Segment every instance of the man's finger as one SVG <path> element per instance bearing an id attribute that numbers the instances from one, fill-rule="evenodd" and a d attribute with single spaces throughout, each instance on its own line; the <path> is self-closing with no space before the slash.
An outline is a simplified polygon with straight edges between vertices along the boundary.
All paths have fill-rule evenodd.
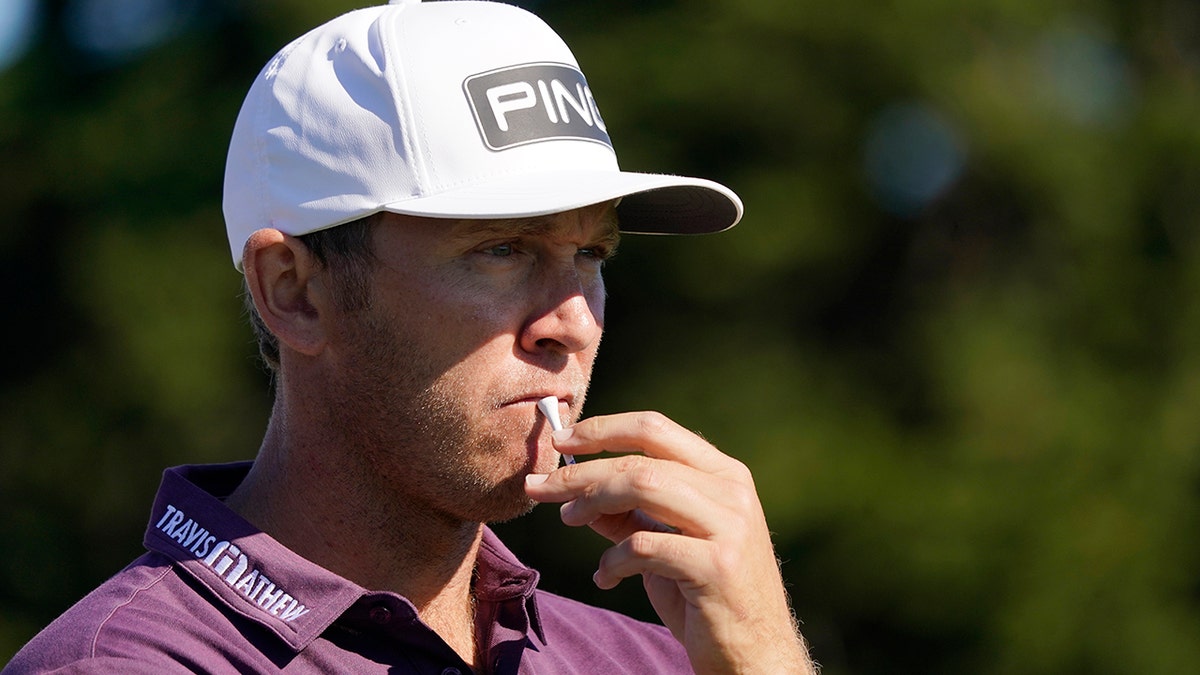
<path id="1" fill-rule="evenodd" d="M 586 418 L 569 428 L 554 433 L 554 444 L 560 453 L 575 455 L 593 454 L 605 451 L 619 453 L 637 452 L 652 457 L 671 460 L 709 473 L 724 474 L 730 472 L 749 473 L 741 463 L 725 455 L 702 438 L 658 412 L 644 411 Z"/>
<path id="2" fill-rule="evenodd" d="M 639 510 L 656 521 L 670 526 L 688 535 L 705 538 L 722 528 L 728 528 L 737 517 L 723 501 L 747 488 L 743 485 L 672 462 L 635 455 L 582 463 L 561 468 L 549 474 L 543 482 L 527 484 L 526 492 L 532 499 L 542 502 L 567 502 L 562 513 L 564 523 L 571 525 L 589 525 L 599 518 Z"/>
<path id="3" fill-rule="evenodd" d="M 636 532 L 643 531 L 670 533 L 677 533 L 677 529 L 653 519 L 639 509 L 618 514 L 603 515 L 586 524 L 591 529 L 615 544 L 622 541 Z"/>
<path id="4" fill-rule="evenodd" d="M 640 531 L 633 534 L 607 550 L 601 557 L 598 569 L 593 578 L 596 584 L 603 589 L 612 589 L 624 578 L 646 574 L 651 574 L 678 582 L 696 579 L 713 578 L 710 569 L 713 556 L 711 544 L 697 539 L 659 532 Z"/>

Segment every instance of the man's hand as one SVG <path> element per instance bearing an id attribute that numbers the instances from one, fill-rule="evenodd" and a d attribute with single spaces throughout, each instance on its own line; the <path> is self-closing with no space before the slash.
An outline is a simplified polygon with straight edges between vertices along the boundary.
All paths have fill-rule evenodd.
<path id="1" fill-rule="evenodd" d="M 696 673 L 816 673 L 792 617 L 762 509 L 748 468 L 659 413 L 641 412 L 591 418 L 554 434 L 554 444 L 560 453 L 581 456 L 603 452 L 636 453 L 565 466 L 545 476 L 529 476 L 526 493 L 537 502 L 562 502 L 562 521 L 571 526 L 587 525 L 616 544 L 603 554 L 593 580 L 602 588 L 613 588 L 624 578 L 640 574 L 651 602 L 666 626 L 685 647 Z"/>

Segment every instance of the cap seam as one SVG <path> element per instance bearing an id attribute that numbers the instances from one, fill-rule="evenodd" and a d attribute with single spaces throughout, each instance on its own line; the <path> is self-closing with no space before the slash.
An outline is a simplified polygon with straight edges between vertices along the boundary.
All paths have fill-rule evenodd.
<path id="1" fill-rule="evenodd" d="M 312 33 L 307 33 L 288 44 L 272 61 L 263 76 L 263 85 L 267 90 L 258 99 L 255 114 L 256 122 L 253 128 L 262 131 L 251 136 L 255 151 L 255 163 L 261 169 L 256 172 L 254 188 L 257 197 L 254 201 L 258 206 L 257 217 L 251 225 L 251 230 L 247 235 L 262 227 L 276 227 L 277 223 L 271 212 L 269 195 L 270 183 L 268 176 L 271 164 L 267 137 L 271 130 L 269 116 L 270 106 L 267 101 L 275 99 L 274 90 L 278 83 L 278 75 L 286 60 Z M 238 259 L 244 257 L 246 239 L 238 253 Z"/>
<path id="2" fill-rule="evenodd" d="M 384 65 L 384 77 L 389 80 L 393 104 L 397 112 L 397 122 L 401 124 L 400 134 L 404 149 L 409 155 L 410 164 L 416 175 L 416 187 L 415 193 L 406 198 L 413 198 L 425 194 L 430 183 L 429 168 L 419 150 L 424 144 L 425 138 L 417 119 L 416 106 L 407 104 L 410 99 L 407 74 L 407 59 L 398 57 L 398 52 L 404 49 L 404 41 L 396 33 L 406 30 L 406 24 L 398 19 L 398 15 L 406 10 L 408 5 L 399 3 L 387 9 L 397 8 L 384 14 L 390 21 L 389 26 L 381 26 L 380 35 L 381 47 L 388 60 Z M 399 40 L 396 52 L 392 52 L 391 45 L 393 39 Z M 418 130 L 422 137 L 419 143 L 415 136 L 414 130 Z"/>

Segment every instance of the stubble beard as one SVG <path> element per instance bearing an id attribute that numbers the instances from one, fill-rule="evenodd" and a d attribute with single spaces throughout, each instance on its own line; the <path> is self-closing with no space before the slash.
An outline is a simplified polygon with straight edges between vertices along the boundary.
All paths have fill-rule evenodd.
<path id="1" fill-rule="evenodd" d="M 535 469 L 526 461 L 519 467 L 514 460 L 511 439 L 530 434 L 530 429 L 472 424 L 469 413 L 497 408 L 501 401 L 478 400 L 486 394 L 447 364 L 442 364 L 416 342 L 378 319 L 369 310 L 356 316 L 355 342 L 361 347 L 351 360 L 349 374 L 334 399 L 349 402 L 347 413 L 334 416 L 342 419 L 360 475 L 361 484 L 370 486 L 385 519 L 412 517 L 414 511 L 424 510 L 423 515 L 465 523 L 501 522 L 525 515 L 536 505 L 524 493 L 524 475 Z"/>

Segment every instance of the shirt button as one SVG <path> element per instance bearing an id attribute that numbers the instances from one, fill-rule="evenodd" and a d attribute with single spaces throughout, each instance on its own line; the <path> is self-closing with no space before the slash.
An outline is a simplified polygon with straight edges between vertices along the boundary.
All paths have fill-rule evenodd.
<path id="1" fill-rule="evenodd" d="M 391 620 L 392 614 L 391 610 L 387 607 L 382 605 L 371 607 L 369 614 L 370 619 L 377 624 L 386 624 Z"/>
<path id="2" fill-rule="evenodd" d="M 452 667 L 447 667 L 442 671 L 442 675 L 461 675 L 461 671 L 459 669 Z"/>

